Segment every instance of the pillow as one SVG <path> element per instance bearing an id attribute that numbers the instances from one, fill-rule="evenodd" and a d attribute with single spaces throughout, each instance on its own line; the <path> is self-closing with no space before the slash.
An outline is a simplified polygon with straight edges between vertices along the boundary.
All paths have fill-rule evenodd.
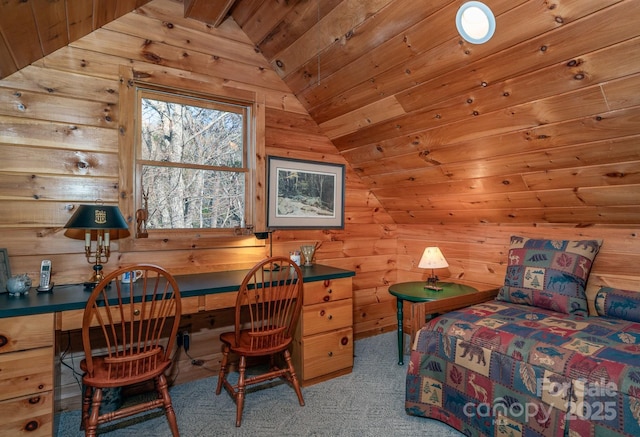
<path id="1" fill-rule="evenodd" d="M 508 264 L 504 285 L 495 299 L 548 309 L 558 312 L 583 316 L 588 316 L 588 307 L 585 292 L 585 287 L 593 261 L 602 243 L 602 240 L 558 240 L 534 239 L 518 236 L 511 236 Z"/>
<path id="2" fill-rule="evenodd" d="M 608 287 L 602 287 L 597 293 L 595 301 L 595 308 L 598 315 L 612 317 L 640 323 L 640 292 L 636 291 L 625 290 Z"/>

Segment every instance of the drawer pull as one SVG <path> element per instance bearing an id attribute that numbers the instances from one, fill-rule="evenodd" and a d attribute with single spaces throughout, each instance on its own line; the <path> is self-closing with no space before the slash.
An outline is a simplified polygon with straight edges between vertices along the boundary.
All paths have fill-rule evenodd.
<path id="1" fill-rule="evenodd" d="M 140 309 L 135 309 L 133 313 L 135 317 L 136 316 L 139 316 L 141 312 Z"/>
<path id="2" fill-rule="evenodd" d="M 328 351 L 328 356 L 331 357 L 333 356 L 333 352 L 331 350 L 329 353 Z"/>
<path id="3" fill-rule="evenodd" d="M 329 279 L 325 279 L 324 282 L 324 286 L 327 287 L 330 285 L 330 281 Z"/>
<path id="4" fill-rule="evenodd" d="M 8 338 L 6 336 L 2 335 L 0 335 L 0 347 L 3 347 L 8 344 Z"/>
<path id="5" fill-rule="evenodd" d="M 330 300 L 330 296 L 324 296 L 323 299 L 326 303 L 327 302 Z"/>
<path id="6" fill-rule="evenodd" d="M 30 421 L 26 424 L 25 429 L 27 431 L 34 431 L 38 429 L 39 425 L 37 421 L 31 420 L 33 421 Z"/>
<path id="7" fill-rule="evenodd" d="M 28 400 L 29 404 L 35 405 L 36 404 L 40 403 L 41 398 L 39 397 L 41 396 L 37 396 L 33 397 Z M 41 386 L 38 388 L 42 388 L 42 386 Z"/>
<path id="8" fill-rule="evenodd" d="M 343 337 L 341 340 L 341 344 L 344 346 L 348 344 L 349 340 L 348 337 Z"/>
<path id="9" fill-rule="evenodd" d="M 320 316 L 323 317 L 324 317 L 325 314 L 325 310 L 321 310 L 320 312 Z"/>

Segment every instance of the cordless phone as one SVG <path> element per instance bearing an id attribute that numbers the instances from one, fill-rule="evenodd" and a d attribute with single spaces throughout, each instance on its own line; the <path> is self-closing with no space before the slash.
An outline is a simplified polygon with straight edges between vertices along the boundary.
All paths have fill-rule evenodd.
<path id="1" fill-rule="evenodd" d="M 41 264 L 40 275 L 40 283 L 36 291 L 43 292 L 47 292 L 52 290 L 54 285 L 51 281 L 51 260 L 42 260 Z"/>

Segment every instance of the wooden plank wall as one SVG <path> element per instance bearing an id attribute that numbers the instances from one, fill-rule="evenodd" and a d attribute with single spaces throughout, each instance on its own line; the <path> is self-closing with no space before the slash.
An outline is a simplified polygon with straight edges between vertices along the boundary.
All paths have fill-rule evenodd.
<path id="1" fill-rule="evenodd" d="M 214 92 L 218 87 L 254 91 L 266 97 L 266 154 L 327 162 L 345 163 L 328 138 L 320 133 L 319 128 L 235 23 L 229 20 L 215 30 L 196 20 L 182 19 L 182 4 L 167 0 L 150 2 L 136 12 L 130 13 L 0 81 L 0 217 L 0 247 L 8 248 L 12 273 L 26 273 L 36 279 L 41 259 L 48 258 L 53 261 L 53 280 L 58 286 L 84 281 L 92 270 L 84 258 L 82 242 L 65 237 L 63 227 L 78 203 L 93 203 L 98 198 L 107 203 L 117 204 L 119 195 L 118 150 L 118 67 L 124 65 L 154 74 L 172 76 L 201 84 L 202 90 Z M 345 230 L 277 231 L 273 234 L 273 254 L 285 254 L 303 244 L 319 242 L 315 261 L 337 267 L 355 270 L 354 291 L 356 336 L 370 335 L 395 326 L 385 301 L 387 284 L 395 280 L 396 241 L 395 226 L 356 174 L 348 166 L 346 175 Z M 248 267 L 269 253 L 269 247 L 251 237 L 240 241 L 232 248 L 122 253 L 115 243 L 113 256 L 105 266 L 107 270 L 134 262 L 151 260 L 165 266 L 174 274 Z M 219 353 L 218 333 L 231 325 L 229 314 L 223 311 L 200 317 L 186 317 L 182 324 L 192 333 L 190 356 L 181 355 L 176 371 L 177 383 L 210 374 L 206 368 L 217 368 Z M 76 332 L 61 337 L 61 346 L 66 349 L 65 362 L 77 370 L 79 343 Z M 67 367 L 63 367 L 63 397 L 73 406 L 79 392 L 75 377 Z M 191 366 L 191 357 L 205 360 L 205 366 Z"/>
<path id="2" fill-rule="evenodd" d="M 155 0 L 0 81 L 0 247 L 8 248 L 13 272 L 36 276 L 41 258 L 52 258 L 56 284 L 83 282 L 90 272 L 79 241 L 66 238 L 62 229 L 76 204 L 93 202 L 98 197 L 108 204 L 119 202 L 118 145 L 118 70 L 120 65 L 201 84 L 203 92 L 221 88 L 254 91 L 266 97 L 266 153 L 272 155 L 340 163 L 346 162 L 334 147 L 248 39 L 232 20 L 215 29 L 197 21 L 182 18 L 182 3 L 167 0 Z M 599 284 L 638 289 L 640 250 L 637 225 L 615 226 L 536 225 L 535 219 L 515 225 L 435 224 L 441 220 L 425 211 L 419 220 L 434 224 L 396 225 L 351 167 L 347 166 L 345 230 L 275 231 L 273 254 L 284 254 L 302 244 L 318 242 L 317 262 L 354 270 L 354 318 L 356 338 L 395 329 L 395 302 L 387 292 L 388 285 L 397 281 L 425 279 L 428 273 L 416 268 L 418 258 L 426 245 L 440 245 L 451 267 L 439 273 L 442 278 L 452 277 L 486 288 L 499 286 L 504 276 L 509 238 L 511 234 L 555 238 L 602 238 L 605 242 L 594 266 L 588 294 L 592 297 Z M 117 246 L 106 268 L 151 259 L 177 273 L 244 268 L 268 254 L 269 248 L 249 237 L 231 248 L 120 253 Z M 182 326 L 193 334 L 189 356 L 181 354 L 173 376 L 177 383 L 212 374 L 219 360 L 218 333 L 231 325 L 229 311 L 186 317 Z M 64 334 L 59 342 L 66 350 L 65 363 L 77 367 L 79 338 L 75 332 Z M 72 371 L 64 367 L 62 393 L 70 406 L 79 390 Z M 398 187 L 390 186 L 379 193 L 389 197 Z M 205 361 L 202 366 L 191 365 L 192 358 Z"/>
<path id="3" fill-rule="evenodd" d="M 422 251 L 428 246 L 439 246 L 449 264 L 448 269 L 440 269 L 436 272 L 443 281 L 449 278 L 469 283 L 480 288 L 498 287 L 503 284 L 507 265 L 507 257 L 511 235 L 520 235 L 533 238 L 566 239 L 602 239 L 603 243 L 593 265 L 590 277 L 587 284 L 587 297 L 593 312 L 593 301 L 598 290 L 603 286 L 608 286 L 640 291 L 640 227 L 617 225 L 574 226 L 568 225 L 520 225 L 514 226 L 493 225 L 398 225 L 398 260 L 397 281 L 425 280 L 429 273 L 417 268 Z"/>
<path id="4" fill-rule="evenodd" d="M 589 0 L 543 2 L 535 0 L 492 0 L 488 4 L 496 15 L 497 31 L 487 44 L 467 44 L 457 33 L 453 18 L 463 1 L 435 0 L 326 1 L 314 8 L 314 2 L 291 1 L 269 9 L 268 2 L 239 0 L 232 12 L 243 29 L 270 62 L 394 219 L 397 224 L 448 223 L 577 223 L 638 224 L 640 212 L 639 159 L 640 57 L 639 43 L 640 0 Z"/>

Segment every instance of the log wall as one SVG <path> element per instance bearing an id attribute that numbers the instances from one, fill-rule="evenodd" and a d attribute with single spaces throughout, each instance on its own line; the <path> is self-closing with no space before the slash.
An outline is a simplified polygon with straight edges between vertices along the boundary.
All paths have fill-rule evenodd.
<path id="1" fill-rule="evenodd" d="M 640 291 L 640 243 L 640 227 L 633 227 L 613 225 L 598 225 L 585 227 L 564 225 L 533 226 L 477 225 L 445 226 L 438 225 L 399 225 L 397 230 L 398 240 L 398 260 L 397 281 L 425 280 L 429 273 L 417 268 L 422 251 L 428 246 L 439 246 L 449 264 L 448 269 L 438 269 L 437 274 L 443 280 L 451 279 L 470 283 L 480 288 L 497 287 L 503 284 L 507 266 L 510 237 L 516 235 L 534 238 L 565 239 L 602 239 L 603 243 L 599 252 L 595 259 L 587 285 L 587 298 L 593 311 L 593 300 L 600 287 L 607 286 Z"/>
<path id="2" fill-rule="evenodd" d="M 395 128 L 390 122 L 356 132 L 364 114 L 335 127 L 328 120 L 324 127 L 336 141 L 332 143 L 236 23 L 227 19 L 218 29 L 183 17 L 183 3 L 168 0 L 155 0 L 0 80 L 0 247 L 8 248 L 12 271 L 37 276 L 41 258 L 52 259 L 56 285 L 85 281 L 91 270 L 84 257 L 82 243 L 65 237 L 62 228 L 78 203 L 90 203 L 99 198 L 115 205 L 119 198 L 118 126 L 123 122 L 119 105 L 119 70 L 122 65 L 214 93 L 219 90 L 257 93 L 265 98 L 265 142 L 267 155 L 340 163 L 348 159 L 359 171 L 347 164 L 346 181 L 345 226 L 343 230 L 279 230 L 274 233 L 273 254 L 284 254 L 302 244 L 318 242 L 317 262 L 354 270 L 354 321 L 356 338 L 396 329 L 395 303 L 386 288 L 396 281 L 423 280 L 429 274 L 416 267 L 420 254 L 426 245 L 439 245 L 451 266 L 438 274 L 444 279 L 453 278 L 485 288 L 500 286 L 504 276 L 509 239 L 512 234 L 550 238 L 603 238 L 604 244 L 594 266 L 588 292 L 591 299 L 600 284 L 638 289 L 640 250 L 638 243 L 637 207 L 615 207 L 615 203 L 633 204 L 637 182 L 637 101 L 630 95 L 617 121 L 595 120 L 584 129 L 584 117 L 554 125 L 554 133 L 565 140 L 554 154 L 533 151 L 513 162 L 490 158 L 514 147 L 507 137 L 493 137 L 471 145 L 462 141 L 476 125 L 462 119 L 437 131 L 461 146 L 433 152 L 473 158 L 484 164 L 475 166 L 465 161 L 454 168 L 458 174 L 469 174 L 470 180 L 449 180 L 440 168 L 405 171 L 419 163 L 406 140 L 387 139 Z M 219 248 L 158 250 L 142 252 L 121 252 L 116 241 L 107 269 L 150 259 L 177 274 L 247 267 L 269 253 L 269 248 L 250 237 Z M 190 355 L 180 354 L 172 379 L 177 383 L 209 375 L 217 368 L 219 357 L 218 333 L 230 327 L 231 317 L 227 310 L 184 318 L 182 327 L 192 333 Z M 567 162 L 578 159 L 586 162 L 579 175 L 611 203 L 607 210 L 592 208 L 580 215 L 564 204 L 567 191 L 575 191 L 571 169 L 556 165 L 548 171 L 541 168 L 543 161 Z M 63 363 L 77 367 L 79 344 L 78 332 L 62 334 Z M 73 406 L 79 391 L 73 372 L 63 366 L 63 406 Z M 374 122 L 405 113 L 397 102 L 387 101 L 375 107 Z M 624 70 L 625 77 L 610 86 L 637 84 L 637 70 Z M 544 199 L 523 192 L 525 186 L 545 189 Z M 424 126 L 426 117 L 408 118 L 406 127 Z M 313 111 L 322 121 L 325 108 L 318 100 Z M 396 163 L 384 156 L 394 150 L 404 157 Z M 355 104 L 356 87 L 351 98 L 340 99 L 339 106 Z M 584 89 L 578 102 L 589 102 L 591 89 Z M 517 177 L 502 177 L 499 168 L 506 168 Z M 607 190 L 607 184 L 626 186 L 626 190 Z M 484 186 L 482 200 L 470 195 Z M 516 199 L 519 205 L 535 205 L 534 209 L 512 207 Z M 587 225 L 600 213 L 598 222 L 612 224 Z M 402 102 L 408 108 L 413 102 L 408 94 Z M 383 150 L 375 138 L 387 138 Z M 542 129 L 533 142 L 545 140 Z M 557 105 L 558 111 L 580 110 Z M 192 359 L 203 360 L 202 366 L 193 366 Z M 330 94 L 331 87 L 313 90 Z M 297 76 L 286 78 L 293 85 Z M 312 101 L 312 93 L 301 97 Z M 530 142 L 529 133 L 520 140 Z M 619 2 L 624 7 L 636 2 Z M 391 214 L 377 200 L 382 199 Z M 522 82 L 519 89 L 530 89 Z"/>
<path id="3" fill-rule="evenodd" d="M 94 202 L 98 198 L 106 203 L 117 204 L 119 198 L 118 127 L 122 122 L 118 105 L 119 65 L 125 65 L 146 74 L 167 77 L 215 94 L 219 89 L 255 92 L 264 97 L 266 125 L 265 138 L 266 154 L 325 162 L 346 163 L 343 158 L 264 59 L 231 19 L 215 30 L 191 19 L 180 19 L 182 4 L 162 0 L 151 3 L 82 38 L 0 81 L 0 247 L 8 249 L 12 273 L 26 273 L 36 279 L 42 258 L 52 259 L 53 281 L 58 285 L 83 282 L 92 271 L 84 256 L 82 242 L 65 237 L 63 228 L 77 204 Z M 345 228 L 341 230 L 280 230 L 273 233 L 273 255 L 285 254 L 301 245 L 318 243 L 316 262 L 357 271 L 354 290 L 357 335 L 369 335 L 394 327 L 394 320 L 387 316 L 388 309 L 378 303 L 385 298 L 387 284 L 395 280 L 396 240 L 393 222 L 354 172 L 346 166 Z M 122 252 L 115 241 L 113 255 L 104 269 L 150 260 L 166 267 L 174 274 L 246 268 L 269 254 L 269 247 L 251 237 L 237 240 L 232 248 L 226 241 L 223 248 Z M 218 334 L 233 323 L 229 312 L 222 311 L 199 317 L 185 317 L 183 327 L 192 333 L 190 357 L 181 354 L 174 379 L 180 382 L 211 374 L 206 369 L 217 368 L 219 357 Z M 77 371 L 79 340 L 77 333 L 65 333 L 60 340 L 64 353 L 63 361 Z M 78 387 L 75 376 L 63 365 L 63 406 L 77 406 Z M 205 360 L 204 366 L 192 366 L 192 358 Z"/>

